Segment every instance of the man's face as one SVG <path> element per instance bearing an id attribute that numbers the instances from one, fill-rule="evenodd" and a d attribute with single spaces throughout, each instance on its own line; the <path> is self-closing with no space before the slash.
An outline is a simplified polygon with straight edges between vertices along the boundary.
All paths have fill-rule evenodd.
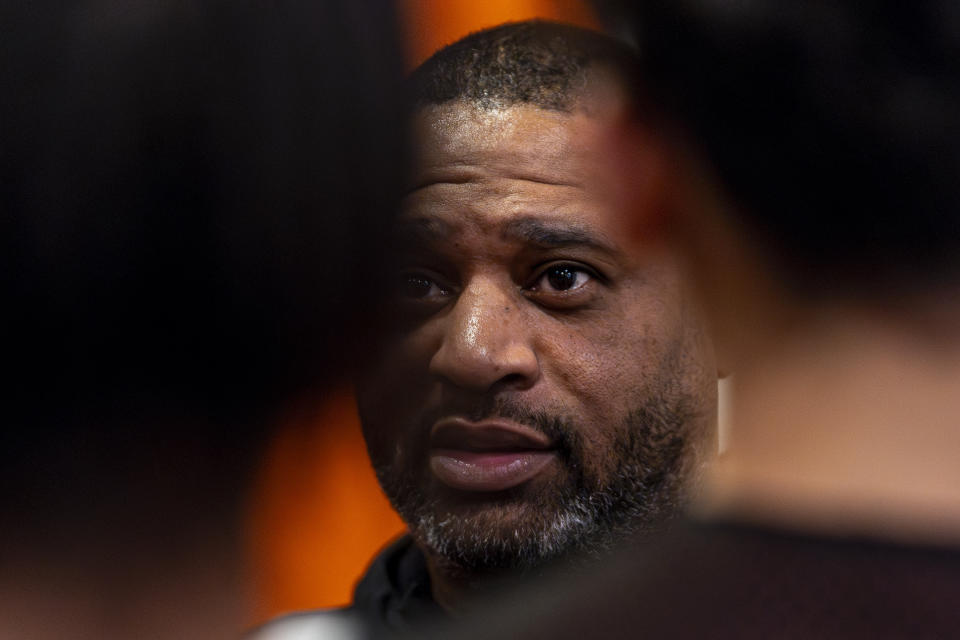
<path id="1" fill-rule="evenodd" d="M 627 220 L 612 202 L 605 164 L 609 116 L 561 113 L 524 105 L 488 111 L 457 102 L 423 109 L 416 116 L 419 158 L 401 219 L 397 296 L 392 329 L 377 366 L 365 374 L 357 390 L 363 427 L 373 464 L 388 496 L 430 558 L 469 570 L 533 566 L 558 555 L 602 548 L 629 531 L 651 526 L 681 506 L 683 481 L 714 449 L 716 370 L 699 324 L 688 307 L 671 255 L 629 235 Z"/>

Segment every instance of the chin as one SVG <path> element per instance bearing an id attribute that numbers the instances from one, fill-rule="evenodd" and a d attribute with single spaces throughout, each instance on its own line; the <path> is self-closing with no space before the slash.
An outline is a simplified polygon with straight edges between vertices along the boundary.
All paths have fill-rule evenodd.
<path id="1" fill-rule="evenodd" d="M 607 540 L 603 526 L 577 499 L 561 505 L 514 495 L 491 503 L 490 499 L 485 503 L 475 496 L 469 501 L 421 512 L 410 525 L 415 539 L 428 553 L 448 566 L 467 572 L 498 570 L 523 570 L 536 568 L 556 559 L 577 553 L 599 550 L 599 545 Z"/>

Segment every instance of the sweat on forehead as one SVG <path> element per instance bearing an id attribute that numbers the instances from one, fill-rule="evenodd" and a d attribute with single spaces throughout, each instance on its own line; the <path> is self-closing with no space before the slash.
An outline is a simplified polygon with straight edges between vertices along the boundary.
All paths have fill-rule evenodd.
<path id="1" fill-rule="evenodd" d="M 537 20 L 506 24 L 472 34 L 440 50 L 418 68 L 409 79 L 408 88 L 414 106 L 436 105 L 454 101 L 470 102 L 482 108 L 503 108 L 518 104 L 527 104 L 554 111 L 569 112 L 582 108 L 598 85 L 617 84 L 621 90 L 629 91 L 631 83 L 619 81 L 633 76 L 636 60 L 630 48 L 614 39 L 600 33 L 570 25 Z"/>

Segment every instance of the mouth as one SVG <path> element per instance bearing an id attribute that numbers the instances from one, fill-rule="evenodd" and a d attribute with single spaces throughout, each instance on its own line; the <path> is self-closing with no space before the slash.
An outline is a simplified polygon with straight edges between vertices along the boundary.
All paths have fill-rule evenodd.
<path id="1" fill-rule="evenodd" d="M 557 456 L 555 445 L 548 436 L 528 426 L 505 420 L 474 422 L 459 418 L 446 418 L 437 422 L 431 431 L 429 461 L 431 472 L 441 482 L 451 488 L 466 491 L 485 492 L 502 491 L 527 482 L 542 472 Z"/>

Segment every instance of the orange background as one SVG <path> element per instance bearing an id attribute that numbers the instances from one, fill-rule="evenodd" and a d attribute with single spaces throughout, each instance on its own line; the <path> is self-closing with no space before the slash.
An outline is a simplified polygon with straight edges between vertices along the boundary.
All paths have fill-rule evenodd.
<path id="1" fill-rule="evenodd" d="M 342 389 L 330 394 L 320 409 L 302 409 L 287 417 L 264 459 L 253 500 L 250 556 L 255 591 L 253 622 L 260 622 L 288 611 L 342 605 L 350 602 L 353 586 L 377 551 L 405 529 L 380 490 L 367 459 L 351 391 Z M 512 20 L 543 17 L 596 28 L 595 20 L 582 0 L 402 0 L 398 3 L 410 69 L 440 48 L 473 31 Z"/>

